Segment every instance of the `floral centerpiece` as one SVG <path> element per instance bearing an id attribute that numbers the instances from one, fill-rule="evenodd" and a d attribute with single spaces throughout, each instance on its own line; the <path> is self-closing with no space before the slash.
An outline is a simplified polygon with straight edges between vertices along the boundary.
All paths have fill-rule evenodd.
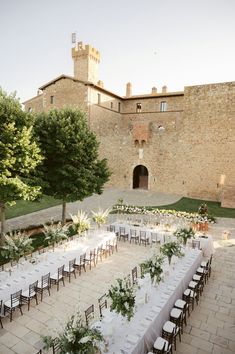
<path id="1" fill-rule="evenodd" d="M 161 277 L 163 272 L 162 266 L 164 259 L 165 258 L 161 255 L 156 255 L 154 256 L 142 263 L 141 262 L 142 275 L 149 273 L 152 282 L 158 283 L 161 281 Z"/>
<path id="2" fill-rule="evenodd" d="M 101 225 L 106 223 L 107 222 L 107 218 L 110 212 L 110 209 L 109 208 L 105 210 L 100 209 L 96 212 L 92 211 L 93 217 L 92 216 L 93 222 L 94 220 L 97 224 L 100 229 L 100 227 Z"/>
<path id="3" fill-rule="evenodd" d="M 135 289 L 131 286 L 130 285 L 130 280 L 126 278 L 122 279 L 118 278 L 117 281 L 117 285 L 112 285 L 108 292 L 108 295 L 112 301 L 110 308 L 111 310 L 121 314 L 123 317 L 127 317 L 128 321 L 134 316 L 135 300 Z"/>
<path id="4" fill-rule="evenodd" d="M 79 235 L 88 230 L 89 230 L 90 226 L 90 220 L 87 214 L 81 210 L 79 212 L 79 209 L 77 215 L 74 215 L 70 214 L 71 218 L 73 222 L 73 228 Z"/>
<path id="5" fill-rule="evenodd" d="M 208 214 L 208 207 L 206 203 L 202 203 L 199 207 L 198 209 L 198 213 L 201 215 L 205 215 Z"/>
<path id="6" fill-rule="evenodd" d="M 181 245 L 177 242 L 168 242 L 161 246 L 160 248 L 160 252 L 165 256 L 168 258 L 169 266 L 171 262 L 171 260 L 173 255 L 178 257 L 182 257 L 184 255 L 181 250 Z"/>
<path id="7" fill-rule="evenodd" d="M 54 343 L 58 344 L 60 354 L 96 354 L 101 348 L 104 337 L 98 329 L 94 328 L 90 328 L 83 323 L 81 316 L 78 312 L 71 316 L 66 325 L 63 332 L 59 334 L 55 340 L 50 336 L 43 336 L 44 348 L 45 350 L 49 350 L 53 345 Z"/>
<path id="8" fill-rule="evenodd" d="M 194 238 L 195 237 L 195 233 L 193 229 L 191 227 L 189 228 L 182 228 L 175 231 L 174 234 L 180 242 L 182 242 L 185 246 L 186 244 L 188 239 Z"/>
<path id="9" fill-rule="evenodd" d="M 152 209 L 142 206 L 137 206 L 122 204 L 117 204 L 113 206 L 112 213 L 134 214 L 138 214 L 155 216 L 162 217 L 172 217 L 180 218 L 190 223 L 192 222 L 196 222 L 197 218 L 199 218 L 202 216 L 198 213 L 193 213 L 182 211 L 172 210 L 166 209 L 150 208 Z M 208 222 L 210 222 L 215 223 L 216 221 L 215 217 L 207 214 L 207 218 Z"/>
<path id="10" fill-rule="evenodd" d="M 48 245 L 53 245 L 53 247 L 58 243 L 68 238 L 68 228 L 65 224 L 63 227 L 61 222 L 57 223 L 59 224 L 55 224 L 54 225 L 53 220 L 50 225 L 44 225 L 44 229 L 43 232 L 45 236 L 45 239 L 48 243 Z"/>
<path id="11" fill-rule="evenodd" d="M 5 236 L 5 245 L 1 246 L 1 255 L 5 258 L 9 260 L 13 260 L 19 263 L 19 259 L 26 254 L 32 251 L 33 247 L 31 246 L 32 240 L 27 236 L 19 231 L 20 232 L 16 232 L 10 233 L 11 234 Z"/>

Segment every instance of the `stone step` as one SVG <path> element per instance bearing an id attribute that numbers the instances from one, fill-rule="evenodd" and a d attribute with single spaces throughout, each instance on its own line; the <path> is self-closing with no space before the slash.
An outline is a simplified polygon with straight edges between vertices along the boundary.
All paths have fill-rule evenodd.
<path id="1" fill-rule="evenodd" d="M 225 186 L 222 191 L 221 198 L 221 206 L 227 208 L 235 208 L 235 185 L 231 185 L 229 186 Z"/>

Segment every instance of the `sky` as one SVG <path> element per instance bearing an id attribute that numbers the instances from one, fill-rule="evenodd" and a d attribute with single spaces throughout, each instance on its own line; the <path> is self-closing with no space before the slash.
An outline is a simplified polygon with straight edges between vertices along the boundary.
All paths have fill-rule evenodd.
<path id="1" fill-rule="evenodd" d="M 8 93 L 15 91 L 22 102 L 36 95 L 38 87 L 62 74 L 73 75 L 73 64 L 71 56 L 71 33 L 76 32 L 78 41 L 93 45 L 101 54 L 99 77 L 104 83 L 105 88 L 118 94 L 124 96 L 127 82 L 132 82 L 132 94 L 150 93 L 154 85 L 160 93 L 163 85 L 167 86 L 169 92 L 182 91 L 187 86 L 231 81 L 235 81 L 235 0 L 0 0 L 0 86 Z"/>

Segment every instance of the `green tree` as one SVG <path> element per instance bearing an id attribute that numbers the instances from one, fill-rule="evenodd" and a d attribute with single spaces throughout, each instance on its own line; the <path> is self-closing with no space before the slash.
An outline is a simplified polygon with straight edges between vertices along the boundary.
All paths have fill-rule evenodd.
<path id="1" fill-rule="evenodd" d="M 36 168 L 42 159 L 40 150 L 33 136 L 32 127 L 33 121 L 32 116 L 23 111 L 19 102 L 16 98 L 14 94 L 8 95 L 0 89 L 0 201 L 1 223 L 1 235 L 0 242 L 4 244 L 4 237 L 6 229 L 5 222 L 5 208 L 6 204 L 13 205 L 17 199 L 29 200 L 33 200 L 40 195 L 40 186 L 35 185 L 37 180 L 34 174 Z"/>
<path id="2" fill-rule="evenodd" d="M 57 199 L 62 199 L 62 223 L 64 224 L 66 220 L 66 203 L 78 200 L 80 201 L 94 193 L 101 194 L 104 183 L 108 181 L 110 174 L 106 159 L 99 160 L 98 155 L 98 148 L 99 144 L 94 133 L 89 129 L 85 114 L 77 110 L 66 108 L 61 110 L 53 110 L 39 114 L 35 122 L 35 131 L 38 137 L 44 157 L 43 164 L 41 168 L 45 184 L 44 189 L 45 194 L 52 196 Z"/>

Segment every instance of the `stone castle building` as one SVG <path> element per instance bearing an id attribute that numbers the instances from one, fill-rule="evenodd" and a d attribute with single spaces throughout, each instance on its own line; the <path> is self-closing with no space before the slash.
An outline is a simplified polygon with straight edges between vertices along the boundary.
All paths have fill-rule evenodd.
<path id="1" fill-rule="evenodd" d="M 74 63 L 74 76 L 61 75 L 40 87 L 37 96 L 30 99 L 24 103 L 26 110 L 38 112 L 66 106 L 76 107 L 86 112 L 89 125 L 96 134 L 100 142 L 100 156 L 107 158 L 112 174 L 109 185 L 128 189 L 137 188 L 143 188 L 155 191 L 180 194 L 187 196 L 222 201 L 222 205 L 229 207 L 235 207 L 235 82 L 220 83 L 186 87 L 180 92 L 168 92 L 165 85 L 159 93 L 154 86 L 150 93 L 141 95 L 132 95 L 132 87 L 130 82 L 126 87 L 126 96 L 122 97 L 104 88 L 103 82 L 99 80 L 98 73 L 100 54 L 96 49 L 79 41 L 72 50 L 72 56 Z"/>

